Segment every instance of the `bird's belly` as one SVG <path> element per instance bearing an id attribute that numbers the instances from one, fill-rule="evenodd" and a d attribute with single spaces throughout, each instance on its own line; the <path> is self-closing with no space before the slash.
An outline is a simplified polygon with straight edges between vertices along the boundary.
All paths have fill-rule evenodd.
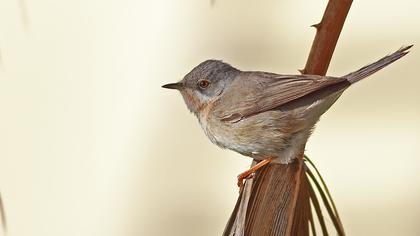
<path id="1" fill-rule="evenodd" d="M 227 123 L 217 120 L 204 122 L 200 121 L 203 129 L 211 141 L 220 147 L 229 149 L 258 160 L 264 159 L 270 157 L 279 157 L 275 160 L 280 163 L 288 163 L 296 155 L 297 149 L 301 150 L 306 142 L 307 136 L 309 136 L 309 130 L 298 131 L 296 126 L 300 125 L 293 121 L 289 121 L 285 115 L 291 115 L 280 111 L 269 111 L 264 113 L 249 117 L 236 123 Z"/>

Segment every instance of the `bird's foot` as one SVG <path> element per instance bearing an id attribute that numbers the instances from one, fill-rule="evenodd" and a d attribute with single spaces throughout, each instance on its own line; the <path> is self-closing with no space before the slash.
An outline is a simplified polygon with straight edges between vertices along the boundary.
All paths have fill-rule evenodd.
<path id="1" fill-rule="evenodd" d="M 256 172 L 251 172 L 250 174 L 249 170 L 248 170 L 244 172 L 239 175 L 238 174 L 237 180 L 237 184 L 239 188 L 239 189 L 241 193 L 244 187 L 245 181 L 246 179 L 250 179 L 254 177 L 255 173 Z"/>
<path id="2" fill-rule="evenodd" d="M 241 193 L 243 189 L 245 182 L 246 179 L 250 179 L 254 177 L 256 171 L 266 165 L 270 163 L 273 159 L 274 158 L 270 157 L 259 162 L 255 165 L 253 166 L 249 169 L 245 171 L 238 175 L 237 180 L 238 178 L 237 184 L 240 190 Z"/>

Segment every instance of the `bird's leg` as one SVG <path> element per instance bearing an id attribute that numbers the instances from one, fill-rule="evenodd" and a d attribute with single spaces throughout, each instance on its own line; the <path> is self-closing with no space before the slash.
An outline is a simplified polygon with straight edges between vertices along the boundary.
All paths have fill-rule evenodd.
<path id="1" fill-rule="evenodd" d="M 238 180 L 237 184 L 241 191 L 244 186 L 244 180 L 247 179 L 252 178 L 257 170 L 270 163 L 273 159 L 273 157 L 271 157 L 261 161 L 254 166 L 238 175 Z"/>

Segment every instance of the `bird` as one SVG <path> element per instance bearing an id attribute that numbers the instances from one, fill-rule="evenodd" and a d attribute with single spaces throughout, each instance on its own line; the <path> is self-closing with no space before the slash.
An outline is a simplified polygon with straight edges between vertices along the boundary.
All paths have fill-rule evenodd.
<path id="1" fill-rule="evenodd" d="M 179 90 L 189 111 L 196 116 L 204 132 L 211 142 L 224 149 L 229 149 L 258 161 L 256 165 L 238 175 L 238 186 L 243 187 L 245 180 L 252 177 L 258 169 L 270 163 L 287 164 L 292 162 L 302 151 L 316 124 L 320 118 L 337 100 L 346 89 L 357 82 L 369 76 L 406 55 L 413 45 L 404 47 L 358 70 L 340 77 L 312 75 L 287 75 L 258 71 L 242 71 L 220 60 L 206 60 L 194 68 L 178 82 L 163 85 L 162 88 Z"/>

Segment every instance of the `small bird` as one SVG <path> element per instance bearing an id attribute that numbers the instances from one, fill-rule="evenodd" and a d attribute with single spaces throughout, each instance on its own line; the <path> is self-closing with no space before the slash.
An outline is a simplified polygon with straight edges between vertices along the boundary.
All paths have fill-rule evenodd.
<path id="1" fill-rule="evenodd" d="M 198 65 L 179 82 L 162 85 L 163 88 L 179 90 L 189 110 L 197 117 L 202 128 L 209 139 L 219 147 L 229 149 L 250 157 L 260 162 L 238 176 L 238 186 L 242 188 L 244 179 L 252 177 L 256 170 L 271 162 L 283 164 L 289 163 L 302 152 L 307 141 L 321 115 L 329 109 L 345 90 L 353 84 L 369 76 L 402 57 L 408 53 L 412 45 L 404 47 L 385 57 L 356 71 L 341 77 L 309 75 L 285 75 L 256 71 L 241 71 L 224 62 L 217 60 L 207 60 Z"/>

